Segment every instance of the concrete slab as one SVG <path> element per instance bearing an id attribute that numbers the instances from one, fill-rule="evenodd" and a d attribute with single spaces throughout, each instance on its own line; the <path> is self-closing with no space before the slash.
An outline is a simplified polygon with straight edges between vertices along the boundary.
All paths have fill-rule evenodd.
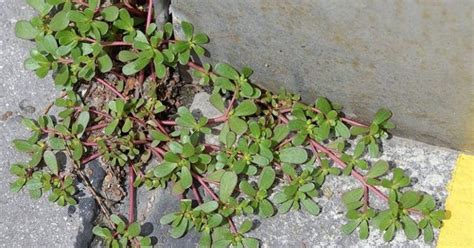
<path id="1" fill-rule="evenodd" d="M 436 3 L 429 1 L 381 1 L 269 0 L 223 0 L 219 1 L 205 0 L 173 0 L 170 5 L 175 27 L 181 20 L 192 22 L 197 32 L 203 32 L 209 35 L 210 43 L 205 46 L 211 56 L 202 60 L 209 63 L 226 62 L 239 68 L 250 66 L 255 72 L 251 79 L 257 84 L 276 93 L 282 87 L 292 92 L 301 94 L 305 101 L 312 102 L 318 96 L 325 96 L 345 106 L 347 114 L 353 115 L 356 119 L 368 121 L 380 107 L 386 107 L 394 111 L 394 120 L 399 128 L 394 132 L 398 135 L 433 144 L 474 152 L 474 128 L 470 123 L 474 118 L 474 106 L 470 99 L 474 99 L 474 63 L 472 46 L 474 34 L 473 18 L 474 2 L 469 0 L 447 1 Z"/>
<path id="2" fill-rule="evenodd" d="M 14 25 L 18 20 L 30 18 L 34 14 L 32 9 L 24 1 L 10 0 L 0 0 L 0 6 L 2 13 L 0 17 L 0 84 L 2 89 L 0 93 L 0 212 L 3 216 L 0 220 L 0 247 L 73 247 L 78 233 L 82 228 L 82 222 L 78 215 L 79 211 L 72 209 L 62 208 L 51 203 L 45 198 L 35 201 L 30 199 L 27 193 L 16 194 L 9 192 L 9 183 L 13 178 L 9 172 L 10 163 L 22 161 L 27 158 L 16 152 L 11 147 L 11 141 L 16 138 L 27 137 L 28 133 L 20 123 L 22 117 L 34 117 L 40 114 L 44 108 L 55 96 L 51 77 L 40 80 L 32 73 L 23 68 L 23 62 L 33 44 L 16 38 L 14 34 Z"/>

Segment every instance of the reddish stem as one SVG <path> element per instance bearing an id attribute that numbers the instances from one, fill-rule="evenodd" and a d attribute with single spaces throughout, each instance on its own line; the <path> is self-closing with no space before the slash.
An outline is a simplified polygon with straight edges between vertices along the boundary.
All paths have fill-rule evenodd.
<path id="1" fill-rule="evenodd" d="M 219 198 L 217 196 L 207 185 L 203 178 L 197 174 L 193 172 L 192 171 L 192 176 L 197 179 L 204 189 L 215 201 L 220 202 Z M 233 221 L 230 217 L 227 217 L 230 227 L 232 233 L 237 233 L 237 229 Z"/>
<path id="2" fill-rule="evenodd" d="M 337 156 L 331 151 L 322 145 L 312 139 L 310 139 L 310 144 L 315 147 L 315 149 L 319 150 L 323 152 L 331 158 L 337 165 L 343 169 L 346 167 L 346 164 Z M 362 175 L 354 169 L 353 169 L 351 173 L 351 175 L 364 185 L 374 192 L 377 196 L 383 200 L 388 201 L 388 197 L 382 192 L 378 189 L 372 185 L 368 184 L 367 183 Z"/>
<path id="3" fill-rule="evenodd" d="M 368 187 L 364 186 L 363 188 L 364 190 L 364 194 L 363 198 L 364 202 L 364 211 L 368 209 L 369 205 L 369 191 Z"/>
<path id="4" fill-rule="evenodd" d="M 122 99 L 126 101 L 129 99 L 126 97 L 116 89 L 116 88 L 106 81 L 97 77 L 95 79 L 100 83 L 110 90 L 115 94 Z"/>
<path id="5" fill-rule="evenodd" d="M 81 160 L 81 164 L 85 164 L 96 159 L 97 158 L 99 158 L 102 154 L 99 152 L 97 152 Z"/>
<path id="6" fill-rule="evenodd" d="M 149 146 L 148 146 L 150 150 L 160 161 L 163 160 L 163 156 L 156 150 L 152 148 L 154 147 Z"/>
<path id="7" fill-rule="evenodd" d="M 112 42 L 101 42 L 101 45 L 105 47 L 116 46 L 132 46 L 132 44 L 124 41 L 116 41 Z"/>
<path id="8" fill-rule="evenodd" d="M 100 42 L 100 46 L 101 45 L 105 47 L 118 46 L 132 46 L 132 44 L 124 41 L 112 41 L 108 42 L 106 41 L 104 42 Z M 80 37 L 80 41 L 82 41 L 91 43 L 95 43 L 98 41 L 96 40 L 91 38 L 85 37 L 81 38 Z"/>
<path id="9" fill-rule="evenodd" d="M 284 146 L 285 145 L 291 142 L 293 138 L 294 137 L 290 137 L 286 139 L 279 144 L 275 149 L 277 150 Z"/>
<path id="10" fill-rule="evenodd" d="M 198 65 L 193 62 L 189 61 L 187 65 L 191 68 L 192 68 L 200 72 L 205 73 L 213 74 L 215 75 L 214 73 L 206 71 L 202 66 Z"/>
<path id="11" fill-rule="evenodd" d="M 109 124 L 107 123 L 102 123 L 100 124 L 99 124 L 86 128 L 86 131 L 91 131 L 100 129 L 104 128 Z"/>
<path id="12" fill-rule="evenodd" d="M 226 118 L 226 120 L 229 116 L 229 114 L 233 107 L 234 102 L 235 103 L 238 93 L 238 88 L 236 88 L 227 108 L 224 114 L 224 115 Z"/>
<path id="13" fill-rule="evenodd" d="M 224 115 L 214 118 L 208 119 L 208 124 L 214 124 L 221 123 L 227 121 L 228 118 Z M 164 121 L 160 121 L 162 125 L 167 126 L 174 126 L 176 125 L 176 121 L 172 120 L 162 120 Z"/>
<path id="14" fill-rule="evenodd" d="M 216 194 L 211 190 L 203 179 L 202 177 L 197 174 L 193 172 L 192 171 L 192 176 L 199 182 L 209 196 L 215 200 L 215 201 L 220 202 L 220 201 Z"/>
<path id="15" fill-rule="evenodd" d="M 128 179 L 129 183 L 128 187 L 129 195 L 129 224 L 135 222 L 135 203 L 136 205 L 135 198 L 135 189 L 134 185 L 135 177 L 134 163 L 132 162 L 130 162 L 129 167 L 129 175 Z"/>
<path id="16" fill-rule="evenodd" d="M 152 19 L 153 7 L 153 0 L 149 0 L 148 3 L 148 10 L 146 24 L 146 28 L 147 30 L 150 24 Z"/>
<path id="17" fill-rule="evenodd" d="M 94 147 L 98 145 L 96 142 L 80 142 L 85 146 Z"/>
<path id="18" fill-rule="evenodd" d="M 199 192 L 196 187 L 194 183 L 192 185 L 192 191 L 194 195 L 195 198 L 199 204 L 202 204 L 203 202 Z"/>

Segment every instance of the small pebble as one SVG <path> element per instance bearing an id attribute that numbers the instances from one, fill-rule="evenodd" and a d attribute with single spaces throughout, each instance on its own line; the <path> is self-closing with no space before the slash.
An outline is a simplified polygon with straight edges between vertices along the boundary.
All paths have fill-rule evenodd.
<path id="1" fill-rule="evenodd" d="M 28 105 L 28 103 L 26 99 L 25 99 L 21 101 L 20 100 L 19 106 L 21 110 L 27 113 L 31 113 L 30 114 L 35 112 L 36 111 L 35 107 L 34 107 L 30 105 Z"/>
<path id="2" fill-rule="evenodd" d="M 3 121 L 7 121 L 13 114 L 13 112 L 11 111 L 6 111 L 5 113 L 0 116 L 0 120 Z"/>

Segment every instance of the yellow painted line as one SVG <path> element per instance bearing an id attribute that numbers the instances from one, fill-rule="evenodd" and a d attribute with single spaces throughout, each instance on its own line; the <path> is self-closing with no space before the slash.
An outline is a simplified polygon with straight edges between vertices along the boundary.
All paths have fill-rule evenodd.
<path id="1" fill-rule="evenodd" d="M 446 209 L 450 214 L 450 218 L 444 221 L 438 241 L 437 248 L 455 248 L 474 247 L 474 164 L 474 156 L 463 154 L 458 157 L 451 181 L 448 186 L 448 197 L 446 203 Z"/>

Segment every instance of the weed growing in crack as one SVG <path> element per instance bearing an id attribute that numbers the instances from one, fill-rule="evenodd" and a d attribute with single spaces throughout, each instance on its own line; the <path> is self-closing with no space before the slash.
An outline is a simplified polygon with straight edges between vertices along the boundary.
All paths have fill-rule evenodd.
<path id="1" fill-rule="evenodd" d="M 391 241 L 397 231 L 403 231 L 408 239 L 416 239 L 423 233 L 426 243 L 434 240 L 433 228 L 440 228 L 445 212 L 438 209 L 432 196 L 409 189 L 410 179 L 400 168 L 391 169 L 385 161 L 369 162 L 362 157 L 367 152 L 372 158 L 379 157 L 379 143 L 395 125 L 390 120 L 392 113 L 386 109 L 379 110 L 369 126 L 346 117 L 338 106 L 321 97 L 309 105 L 301 103 L 299 96 L 284 92 L 277 95 L 251 84 L 252 69 L 245 67 L 239 71 L 226 63 L 198 65 L 191 55 L 203 56 L 205 51 L 203 47 L 209 40 L 205 34 L 195 32 L 191 23 L 181 22 L 183 39 L 178 39 L 171 23 L 160 26 L 153 22 L 153 0 L 142 5 L 129 1 L 116 1 L 112 4 L 97 0 L 26 0 L 40 14 L 28 21 L 18 21 L 15 29 L 17 37 L 36 41 L 24 66 L 43 78 L 51 71 L 56 87 L 63 92 L 53 103 L 60 110 L 56 118 L 45 113 L 36 120 L 25 119 L 21 122 L 33 132 L 29 139 L 17 139 L 13 143 L 16 150 L 32 155 L 29 161 L 12 165 L 9 170 L 18 177 L 10 186 L 15 193 L 25 188 L 34 199 L 48 193 L 49 200 L 61 206 L 76 204 L 77 183 L 83 183 L 99 204 L 103 222 L 93 229 L 94 234 L 102 238 L 107 247 L 151 247 L 151 238 L 140 236 L 140 224 L 136 222 L 135 197 L 130 197 L 128 221 L 118 216 L 102 194 L 93 188 L 83 170 L 86 163 L 100 158 L 109 170 L 122 172 L 128 176 L 128 194 L 134 196 L 137 186 L 151 189 L 171 187 L 173 193 L 182 197 L 179 209 L 162 217 L 159 224 L 171 226 L 171 236 L 178 239 L 192 229 L 201 234 L 199 245 L 203 247 L 259 247 L 259 241 L 246 235 L 252 228 L 252 214 L 266 218 L 300 209 L 314 216 L 320 215 L 319 192 L 327 176 L 351 176 L 360 182 L 360 186 L 345 193 L 341 198 L 347 208 L 347 223 L 341 226 L 344 233 L 350 234 L 357 230 L 361 239 L 366 239 L 371 228 L 381 229 L 385 241 Z M 163 104 L 156 86 L 165 84 L 173 71 L 181 66 L 190 70 L 200 83 L 212 87 L 211 104 L 223 114 L 216 118 L 195 118 L 187 107 L 180 106 L 174 119 L 170 118 L 173 107 Z M 219 136 L 220 145 L 205 144 L 203 137 L 222 124 Z M 386 209 L 372 208 L 369 192 L 386 202 Z M 98 85 L 106 96 L 97 104 L 89 90 Z M 234 224 L 233 217 L 241 215 L 247 217 L 239 227 Z M 60 164 L 57 158 L 58 153 L 66 153 L 70 159 Z M 355 140 L 353 152 L 348 152 L 351 138 Z M 192 199 L 186 199 L 187 192 L 192 192 Z M 158 159 L 158 164 L 151 163 L 152 158 Z"/>

